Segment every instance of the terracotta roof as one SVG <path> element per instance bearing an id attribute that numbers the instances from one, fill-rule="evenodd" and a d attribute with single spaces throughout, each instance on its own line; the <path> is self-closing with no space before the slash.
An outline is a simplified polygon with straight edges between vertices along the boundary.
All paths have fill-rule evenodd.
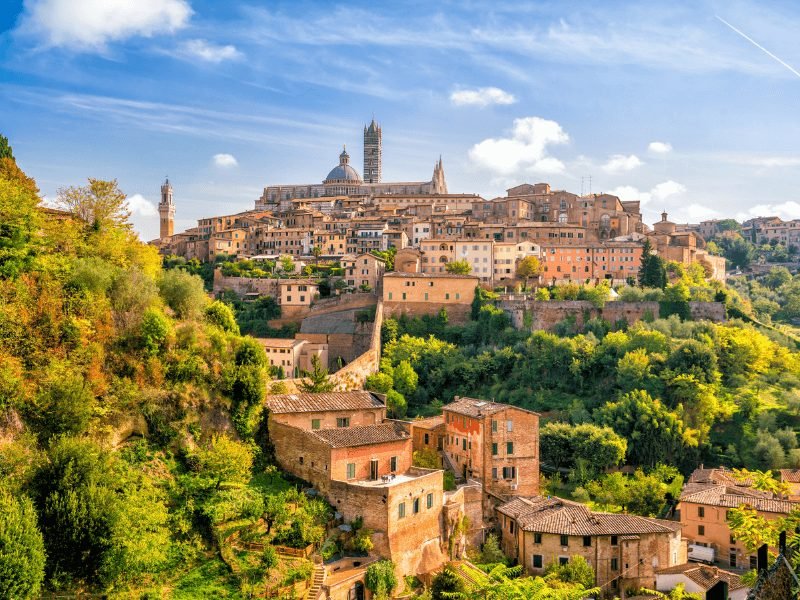
<path id="1" fill-rule="evenodd" d="M 462 279 L 473 279 L 477 280 L 480 278 L 476 275 L 461 275 L 449 273 L 428 273 L 416 272 L 410 273 L 393 271 L 384 274 L 384 277 L 395 278 L 439 278 Z"/>
<path id="2" fill-rule="evenodd" d="M 730 591 L 748 587 L 741 582 L 740 576 L 734 573 L 710 566 L 696 563 L 686 563 L 657 570 L 655 575 L 682 574 L 702 588 L 704 590 L 708 590 L 714 586 L 718 581 L 723 580 L 728 582 Z"/>
<path id="3" fill-rule="evenodd" d="M 337 448 L 369 445 L 410 439 L 410 435 L 402 424 L 397 422 L 386 422 L 381 424 L 318 430 L 310 432 L 333 448 Z"/>
<path id="4" fill-rule="evenodd" d="M 427 429 L 435 429 L 444 426 L 444 417 L 441 415 L 437 416 L 420 419 L 415 419 L 410 422 L 413 427 L 419 427 Z"/>
<path id="5" fill-rule="evenodd" d="M 782 482 L 795 483 L 800 483 L 800 469 L 780 469 L 780 479 Z"/>
<path id="6" fill-rule="evenodd" d="M 535 414 L 539 414 L 521 408 L 509 405 L 485 400 L 463 397 L 456 397 L 454 401 L 444 406 L 442 410 L 446 410 L 474 418 L 480 418 L 511 408 Z"/>
<path id="7" fill-rule="evenodd" d="M 351 411 L 384 408 L 385 404 L 382 399 L 372 393 L 364 391 L 352 391 L 351 392 L 309 393 L 275 395 L 267 396 L 266 404 L 270 411 L 277 414 L 291 413 L 338 411 Z"/>
<path id="8" fill-rule="evenodd" d="M 265 347 L 284 348 L 290 348 L 296 345 L 301 344 L 305 342 L 305 340 L 292 339 L 282 338 L 257 338 L 255 339 Z"/>
<path id="9" fill-rule="evenodd" d="M 680 501 L 729 508 L 737 508 L 743 505 L 747 505 L 759 511 L 782 514 L 787 514 L 800 505 L 799 503 L 777 499 L 766 493 L 746 488 L 711 484 L 687 484 L 681 493 Z"/>
<path id="10" fill-rule="evenodd" d="M 741 480 L 734 477 L 734 473 L 730 470 L 723 467 L 717 468 L 705 468 L 701 467 L 694 470 L 687 481 L 687 483 L 712 483 L 733 486 L 747 487 L 753 484 L 751 479 L 745 479 Z"/>
<path id="11" fill-rule="evenodd" d="M 578 536 L 616 535 L 625 536 L 633 536 L 650 533 L 673 533 L 681 529 L 680 523 L 624 514 L 592 512 L 585 505 L 558 498 L 549 498 L 541 497 L 523 498 L 519 497 L 499 506 L 496 510 L 515 519 L 519 527 L 526 531 Z"/>

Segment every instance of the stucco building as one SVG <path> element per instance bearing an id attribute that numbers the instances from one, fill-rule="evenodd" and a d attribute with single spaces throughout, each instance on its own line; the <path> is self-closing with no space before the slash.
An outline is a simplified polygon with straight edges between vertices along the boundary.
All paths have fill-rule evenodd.
<path id="1" fill-rule="evenodd" d="M 458 322 L 466 320 L 470 312 L 475 289 L 479 282 L 478 277 L 470 275 L 458 275 L 446 273 L 432 274 L 393 271 L 384 275 L 382 298 L 386 316 L 398 316 L 403 313 L 412 316 L 419 316 L 438 313 L 442 308 L 446 309 L 451 320 Z"/>

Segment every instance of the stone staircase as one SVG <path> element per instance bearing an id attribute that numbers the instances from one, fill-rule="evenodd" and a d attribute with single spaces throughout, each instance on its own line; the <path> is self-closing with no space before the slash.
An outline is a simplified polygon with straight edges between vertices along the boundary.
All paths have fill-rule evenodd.
<path id="1" fill-rule="evenodd" d="M 322 588 L 324 583 L 325 573 L 325 569 L 323 564 L 314 564 L 314 572 L 312 578 L 312 584 L 309 590 L 307 598 L 310 600 L 318 600 L 322 595 Z"/>

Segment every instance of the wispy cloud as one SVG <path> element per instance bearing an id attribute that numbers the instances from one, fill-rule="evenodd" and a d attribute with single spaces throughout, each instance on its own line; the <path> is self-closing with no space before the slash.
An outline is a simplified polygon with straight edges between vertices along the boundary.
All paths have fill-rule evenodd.
<path id="1" fill-rule="evenodd" d="M 193 12 L 188 2 L 183 0 L 25 0 L 23 13 L 16 34 L 34 37 L 39 45 L 47 47 L 64 47 L 80 51 L 104 51 L 109 42 L 119 41 L 136 36 L 149 37 L 158 34 L 173 33 L 186 25 Z"/>
<path id="2" fill-rule="evenodd" d="M 793 201 L 787 201 L 782 203 L 766 204 L 760 204 L 750 207 L 744 211 L 739 212 L 736 216 L 737 219 L 744 220 L 756 217 L 773 216 L 777 216 L 785 220 L 791 220 L 800 218 L 800 203 Z"/>
<path id="3" fill-rule="evenodd" d="M 622 200 L 639 200 L 643 205 L 655 201 L 663 201 L 673 196 L 685 193 L 688 189 L 682 184 L 672 180 L 668 180 L 657 184 L 648 191 L 641 191 L 636 187 L 628 185 L 616 187 L 608 191 L 609 194 L 616 195 Z"/>
<path id="4" fill-rule="evenodd" d="M 775 61 L 784 67 L 798 77 L 800 77 L 800 73 L 793 67 L 768 50 L 757 42 L 722 18 L 717 15 L 716 18 L 736 33 L 742 37 Z"/>
<path id="5" fill-rule="evenodd" d="M 227 169 L 227 168 L 232 168 L 238 166 L 238 162 L 236 158 L 231 154 L 227 153 L 218 153 L 213 156 L 213 161 L 216 167 Z"/>
<path id="6" fill-rule="evenodd" d="M 468 90 L 461 90 L 455 91 L 451 94 L 450 99 L 453 104 L 457 106 L 473 105 L 480 107 L 485 107 L 493 104 L 502 105 L 510 105 L 517 101 L 515 96 L 497 87 L 483 87 L 478 89 Z"/>
<path id="7" fill-rule="evenodd" d="M 469 156 L 473 163 L 498 175 L 509 175 L 523 170 L 534 173 L 550 174 L 562 172 L 565 165 L 556 158 L 548 156 L 548 146 L 568 143 L 569 136 L 556 121 L 533 116 L 514 120 L 511 138 L 488 138 L 474 145 L 469 152 Z"/>
<path id="8" fill-rule="evenodd" d="M 243 56 L 241 52 L 233 45 L 218 45 L 202 39 L 191 39 L 181 44 L 179 48 L 180 54 L 192 58 L 198 58 L 207 62 L 218 64 L 224 61 L 237 59 Z"/>
<path id="9" fill-rule="evenodd" d="M 645 164 L 635 155 L 628 155 L 616 154 L 609 157 L 608 161 L 603 165 L 602 169 L 609 173 L 616 173 L 630 171 Z"/>

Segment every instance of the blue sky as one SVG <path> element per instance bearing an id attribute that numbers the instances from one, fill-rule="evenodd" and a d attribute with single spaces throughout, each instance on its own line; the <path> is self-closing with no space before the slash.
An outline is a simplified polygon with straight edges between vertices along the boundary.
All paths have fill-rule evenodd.
<path id="1" fill-rule="evenodd" d="M 51 200 L 59 187 L 84 183 L 87 177 L 116 178 L 131 198 L 137 230 L 148 240 L 159 231 L 153 208 L 164 176 L 168 174 L 175 188 L 178 230 L 192 226 L 199 217 L 248 209 L 267 183 L 319 183 L 336 163 L 343 143 L 360 171 L 362 126 L 374 115 L 384 128 L 384 180 L 426 180 L 441 153 L 451 192 L 474 192 L 490 198 L 519 183 L 544 181 L 573 192 L 603 190 L 642 201 L 647 222 L 665 208 L 676 221 L 775 214 L 800 219 L 800 122 L 796 116 L 800 100 L 800 6 L 795 2 L 690 1 L 686 2 L 348 2 L 259 2 L 178 0 L 2 0 L 0 14 L 0 132 L 10 138 L 18 161 Z"/>

